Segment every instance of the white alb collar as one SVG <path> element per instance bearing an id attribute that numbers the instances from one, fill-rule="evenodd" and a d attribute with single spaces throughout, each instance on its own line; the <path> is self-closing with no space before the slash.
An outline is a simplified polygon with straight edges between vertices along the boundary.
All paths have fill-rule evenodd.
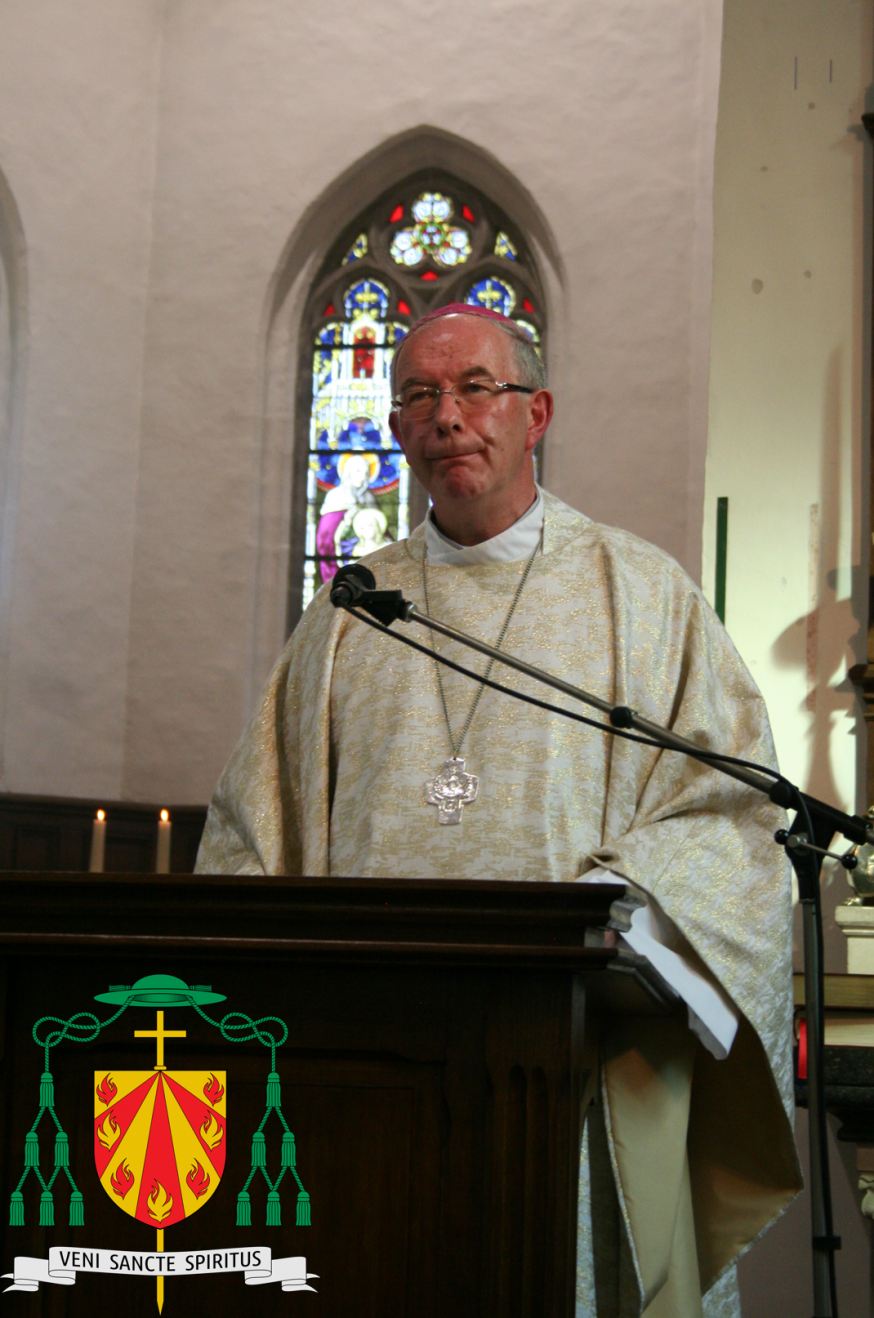
<path id="1" fill-rule="evenodd" d="M 461 566 L 525 560 L 531 555 L 541 535 L 544 521 L 544 500 L 539 486 L 536 486 L 536 499 L 530 508 L 512 525 L 499 535 L 474 546 L 461 546 L 444 535 L 436 526 L 430 508 L 425 521 L 425 542 L 427 561 L 430 565 L 449 566 Z"/>

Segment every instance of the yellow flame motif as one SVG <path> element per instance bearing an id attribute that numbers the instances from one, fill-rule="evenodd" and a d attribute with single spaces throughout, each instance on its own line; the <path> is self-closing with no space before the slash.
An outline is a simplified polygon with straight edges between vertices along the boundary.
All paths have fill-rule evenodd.
<path id="1" fill-rule="evenodd" d="M 201 1135 L 208 1148 L 212 1151 L 220 1144 L 224 1134 L 224 1129 L 217 1116 L 208 1112 L 205 1117 L 201 1130 Z"/>
<path id="2" fill-rule="evenodd" d="M 149 1216 L 160 1222 L 166 1219 L 172 1211 L 173 1205 L 173 1197 L 166 1190 L 159 1181 L 155 1180 L 152 1191 L 148 1197 L 148 1210 Z M 159 1195 L 163 1195 L 163 1202 L 158 1206 Z"/>
<path id="3" fill-rule="evenodd" d="M 109 1149 L 114 1144 L 118 1134 L 118 1125 L 115 1119 L 114 1110 L 111 1109 L 107 1114 L 102 1123 L 97 1130 L 98 1140 L 105 1149 Z"/>

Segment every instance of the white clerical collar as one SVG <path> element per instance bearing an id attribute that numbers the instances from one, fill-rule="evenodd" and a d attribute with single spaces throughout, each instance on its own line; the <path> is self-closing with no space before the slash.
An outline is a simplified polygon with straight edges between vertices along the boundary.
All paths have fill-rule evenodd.
<path id="1" fill-rule="evenodd" d="M 431 565 L 460 566 L 525 560 L 531 555 L 540 538 L 544 521 L 544 502 L 540 488 L 536 487 L 537 492 L 535 501 L 525 514 L 499 535 L 473 546 L 462 546 L 446 537 L 437 527 L 430 509 L 425 521 L 425 541 L 427 561 Z"/>

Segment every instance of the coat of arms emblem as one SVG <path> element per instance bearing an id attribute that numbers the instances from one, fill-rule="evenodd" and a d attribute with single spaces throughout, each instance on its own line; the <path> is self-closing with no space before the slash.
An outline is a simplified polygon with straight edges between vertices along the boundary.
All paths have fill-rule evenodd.
<path id="1" fill-rule="evenodd" d="M 155 1066 L 150 1070 L 122 1071 L 104 1067 L 94 1072 L 93 1158 L 97 1178 L 104 1192 L 125 1213 L 156 1232 L 153 1250 L 134 1252 L 96 1248 L 50 1247 L 48 1260 L 17 1256 L 9 1290 L 37 1290 L 41 1282 L 74 1285 L 78 1273 L 94 1271 L 154 1277 L 157 1288 L 157 1307 L 163 1310 L 165 1278 L 217 1271 L 241 1271 L 250 1286 L 280 1281 L 283 1291 L 312 1290 L 304 1256 L 274 1259 L 269 1248 L 261 1246 L 226 1248 L 196 1254 L 167 1252 L 164 1232 L 206 1206 L 220 1186 L 227 1162 L 227 1071 L 174 1069 L 165 1062 L 165 1041 L 186 1038 L 187 1030 L 164 1025 L 167 1008 L 191 1007 L 229 1042 L 258 1041 L 270 1050 L 271 1068 L 267 1078 L 265 1115 L 251 1139 L 251 1171 L 237 1198 L 237 1227 L 251 1227 L 250 1186 L 258 1173 L 267 1184 L 266 1222 L 281 1225 L 280 1185 L 288 1173 L 298 1185 L 296 1225 L 310 1225 L 310 1200 L 298 1172 L 295 1140 L 283 1113 L 276 1052 L 289 1035 L 285 1023 L 278 1016 L 254 1020 L 242 1012 L 230 1012 L 217 1022 L 204 1009 L 226 999 L 207 985 L 189 985 L 174 976 L 153 974 L 130 986 L 113 986 L 94 998 L 118 1009 L 102 1023 L 92 1012 L 81 1012 L 67 1019 L 44 1017 L 34 1025 L 34 1041 L 45 1050 L 45 1070 L 41 1078 L 38 1115 L 25 1141 L 24 1172 L 10 1200 L 10 1226 L 24 1226 L 24 1189 L 31 1173 L 41 1187 L 39 1225 L 54 1226 L 55 1183 L 66 1178 L 70 1187 L 70 1227 L 84 1225 L 84 1198 L 72 1175 L 68 1138 L 56 1111 L 49 1053 L 63 1039 L 89 1043 L 131 1006 L 154 1009 L 154 1028 L 134 1030 L 135 1037 L 155 1040 Z M 281 1126 L 277 1175 L 269 1175 L 266 1128 L 272 1115 Z M 41 1156 L 39 1126 L 48 1113 L 54 1140 L 52 1171 Z"/>
<path id="2" fill-rule="evenodd" d="M 95 1073 L 94 1159 L 100 1184 L 118 1206 L 145 1225 L 170 1227 L 203 1207 L 218 1187 L 225 1166 L 225 1072 L 131 1072 Z"/>

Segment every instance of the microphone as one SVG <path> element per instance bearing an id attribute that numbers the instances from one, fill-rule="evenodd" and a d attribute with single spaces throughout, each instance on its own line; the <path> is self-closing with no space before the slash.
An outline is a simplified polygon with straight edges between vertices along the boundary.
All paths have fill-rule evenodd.
<path id="1" fill-rule="evenodd" d="M 333 579 L 330 595 L 331 603 L 336 607 L 348 609 L 361 608 L 374 617 L 384 626 L 389 627 L 396 618 L 406 618 L 413 606 L 404 599 L 400 590 L 388 591 L 377 590 L 374 574 L 363 564 L 356 563 L 341 567 Z"/>
<path id="2" fill-rule="evenodd" d="M 340 567 L 333 579 L 330 594 L 331 603 L 336 607 L 345 607 L 358 604 L 366 593 L 375 590 L 376 582 L 374 575 L 365 565 L 358 563 Z"/>

